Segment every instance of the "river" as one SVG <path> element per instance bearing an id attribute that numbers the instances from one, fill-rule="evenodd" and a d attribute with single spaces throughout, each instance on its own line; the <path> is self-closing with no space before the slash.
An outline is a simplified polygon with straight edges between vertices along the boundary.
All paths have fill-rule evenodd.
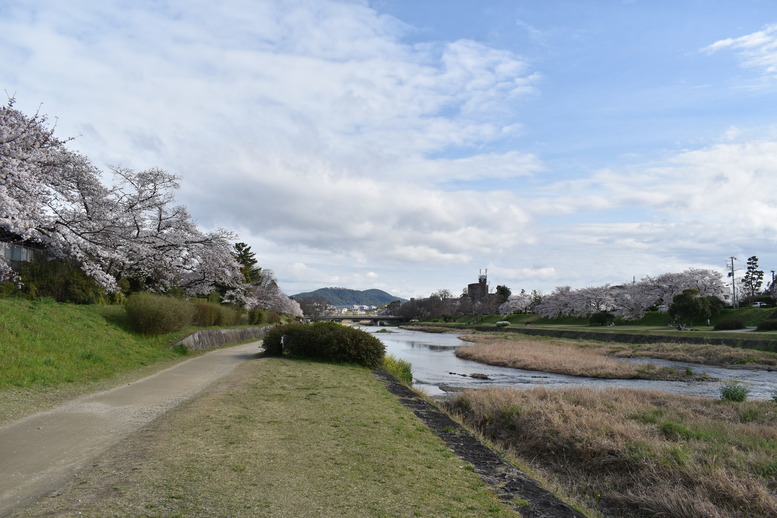
<path id="1" fill-rule="evenodd" d="M 454 353 L 457 347 L 468 344 L 453 334 L 427 333 L 396 328 L 363 327 L 365 331 L 371 332 L 385 344 L 387 353 L 411 363 L 415 388 L 431 396 L 441 396 L 461 388 L 475 388 L 491 386 L 508 386 L 516 388 L 528 388 L 540 386 L 556 388 L 581 386 L 598 388 L 621 387 L 661 391 L 686 395 L 719 398 L 721 382 L 736 379 L 746 384 L 751 389 L 749 400 L 770 400 L 777 389 L 777 373 L 760 370 L 744 369 L 729 369 L 720 367 L 641 358 L 637 361 L 676 367 L 683 370 L 688 366 L 696 373 L 705 373 L 711 378 L 720 381 L 692 382 L 682 382 L 643 380 L 616 380 L 579 377 L 493 366 L 457 358 Z M 485 374 L 489 379 L 472 378 L 471 374 Z"/>

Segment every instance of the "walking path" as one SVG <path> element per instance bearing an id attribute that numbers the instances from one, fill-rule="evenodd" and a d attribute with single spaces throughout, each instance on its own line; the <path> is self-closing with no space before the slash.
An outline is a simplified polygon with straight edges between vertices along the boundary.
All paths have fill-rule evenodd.
<path id="1" fill-rule="evenodd" d="M 238 346 L 216 350 L 186 361 L 148 377 L 120 387 L 76 399 L 58 408 L 23 418 L 0 427 L 0 516 L 6 516 L 16 509 L 32 502 L 63 485 L 78 469 L 129 435 L 176 406 L 198 394 L 215 381 L 230 373 L 241 363 L 257 357 L 259 341 Z"/>

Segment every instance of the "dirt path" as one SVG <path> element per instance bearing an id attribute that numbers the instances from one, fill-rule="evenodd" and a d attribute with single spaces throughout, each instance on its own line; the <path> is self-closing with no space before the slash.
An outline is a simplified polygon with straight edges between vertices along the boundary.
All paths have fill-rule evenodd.
<path id="1" fill-rule="evenodd" d="M 184 401 L 198 394 L 215 381 L 229 374 L 242 362 L 255 358 L 258 352 L 258 341 L 234 347 L 216 350 L 184 362 L 145 378 L 120 387 L 76 399 L 63 406 L 0 426 L 0 516 L 4 516 L 61 486 L 79 469 L 126 437 Z"/>

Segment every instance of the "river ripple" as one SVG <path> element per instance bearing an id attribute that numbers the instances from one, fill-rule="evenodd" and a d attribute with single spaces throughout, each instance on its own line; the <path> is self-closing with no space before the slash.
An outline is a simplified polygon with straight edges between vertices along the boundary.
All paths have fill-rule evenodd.
<path id="1" fill-rule="evenodd" d="M 467 344 L 454 334 L 427 333 L 390 327 L 391 333 L 377 332 L 388 328 L 367 327 L 363 329 L 374 334 L 386 345 L 387 353 L 411 363 L 415 388 L 431 396 L 442 396 L 453 390 L 464 388 L 478 388 L 490 386 L 508 386 L 516 388 L 530 388 L 540 386 L 558 388 L 582 386 L 597 388 L 620 387 L 662 391 L 700 397 L 719 398 L 721 382 L 736 379 L 747 384 L 751 391 L 749 400 L 770 400 L 777 389 L 777 372 L 747 369 L 730 369 L 713 366 L 641 358 L 635 361 L 654 363 L 683 370 L 687 367 L 698 373 L 720 381 L 686 382 L 647 380 L 614 380 L 571 376 L 488 365 L 458 358 L 454 353 L 456 348 Z M 485 374 L 489 379 L 472 378 L 471 374 Z"/>

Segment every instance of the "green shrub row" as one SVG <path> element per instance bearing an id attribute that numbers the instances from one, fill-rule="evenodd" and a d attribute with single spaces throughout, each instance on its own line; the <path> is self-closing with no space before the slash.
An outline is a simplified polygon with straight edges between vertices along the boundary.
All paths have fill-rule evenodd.
<path id="1" fill-rule="evenodd" d="M 0 296 L 8 297 L 13 296 L 20 296 L 30 299 L 52 298 L 58 302 L 81 304 L 85 305 L 109 301 L 109 297 L 96 281 L 89 277 L 73 263 L 57 260 L 48 260 L 42 258 L 34 261 L 22 263 L 18 271 L 20 283 L 8 282 L 0 284 Z"/>
<path id="2" fill-rule="evenodd" d="M 273 312 L 251 311 L 247 317 L 234 308 L 200 300 L 190 302 L 173 297 L 143 292 L 131 294 L 126 300 L 125 307 L 129 323 L 134 331 L 144 334 L 153 335 L 162 334 L 180 330 L 191 324 L 202 327 L 215 326 L 232 326 L 250 323 L 254 325 L 271 322 L 276 322 L 280 320 L 280 316 Z"/>
<path id="3" fill-rule="evenodd" d="M 731 330 L 744 329 L 747 325 L 740 319 L 731 317 L 724 319 L 719 322 L 714 326 L 714 330 Z"/>
<path id="4" fill-rule="evenodd" d="M 594 326 L 606 326 L 614 323 L 615 319 L 615 315 L 605 311 L 592 314 L 589 319 L 589 325 Z"/>
<path id="5" fill-rule="evenodd" d="M 757 327 L 757 331 L 773 331 L 777 330 L 777 319 L 768 319 L 770 320 L 765 320 L 759 323 Z"/>
<path id="6" fill-rule="evenodd" d="M 242 320 L 241 314 L 236 310 L 232 308 L 209 302 L 198 301 L 194 303 L 194 313 L 192 323 L 198 326 L 227 326 L 240 324 Z"/>
<path id="7" fill-rule="evenodd" d="M 283 320 L 280 314 L 270 310 L 253 309 L 248 311 L 248 322 L 250 325 L 269 324 L 278 324 Z"/>
<path id="8" fill-rule="evenodd" d="M 264 338 L 264 349 L 266 354 L 273 356 L 289 355 L 335 362 L 354 363 L 371 368 L 376 368 L 382 365 L 385 354 L 385 346 L 380 340 L 365 331 L 331 322 L 319 322 L 312 324 L 288 324 L 274 327 Z"/>
<path id="9" fill-rule="evenodd" d="M 145 334 L 152 335 L 168 333 L 182 329 L 191 323 L 195 312 L 195 307 L 191 303 L 171 297 L 142 292 L 134 294 L 127 298 L 125 305 L 127 316 L 131 326 L 135 331 Z"/>

